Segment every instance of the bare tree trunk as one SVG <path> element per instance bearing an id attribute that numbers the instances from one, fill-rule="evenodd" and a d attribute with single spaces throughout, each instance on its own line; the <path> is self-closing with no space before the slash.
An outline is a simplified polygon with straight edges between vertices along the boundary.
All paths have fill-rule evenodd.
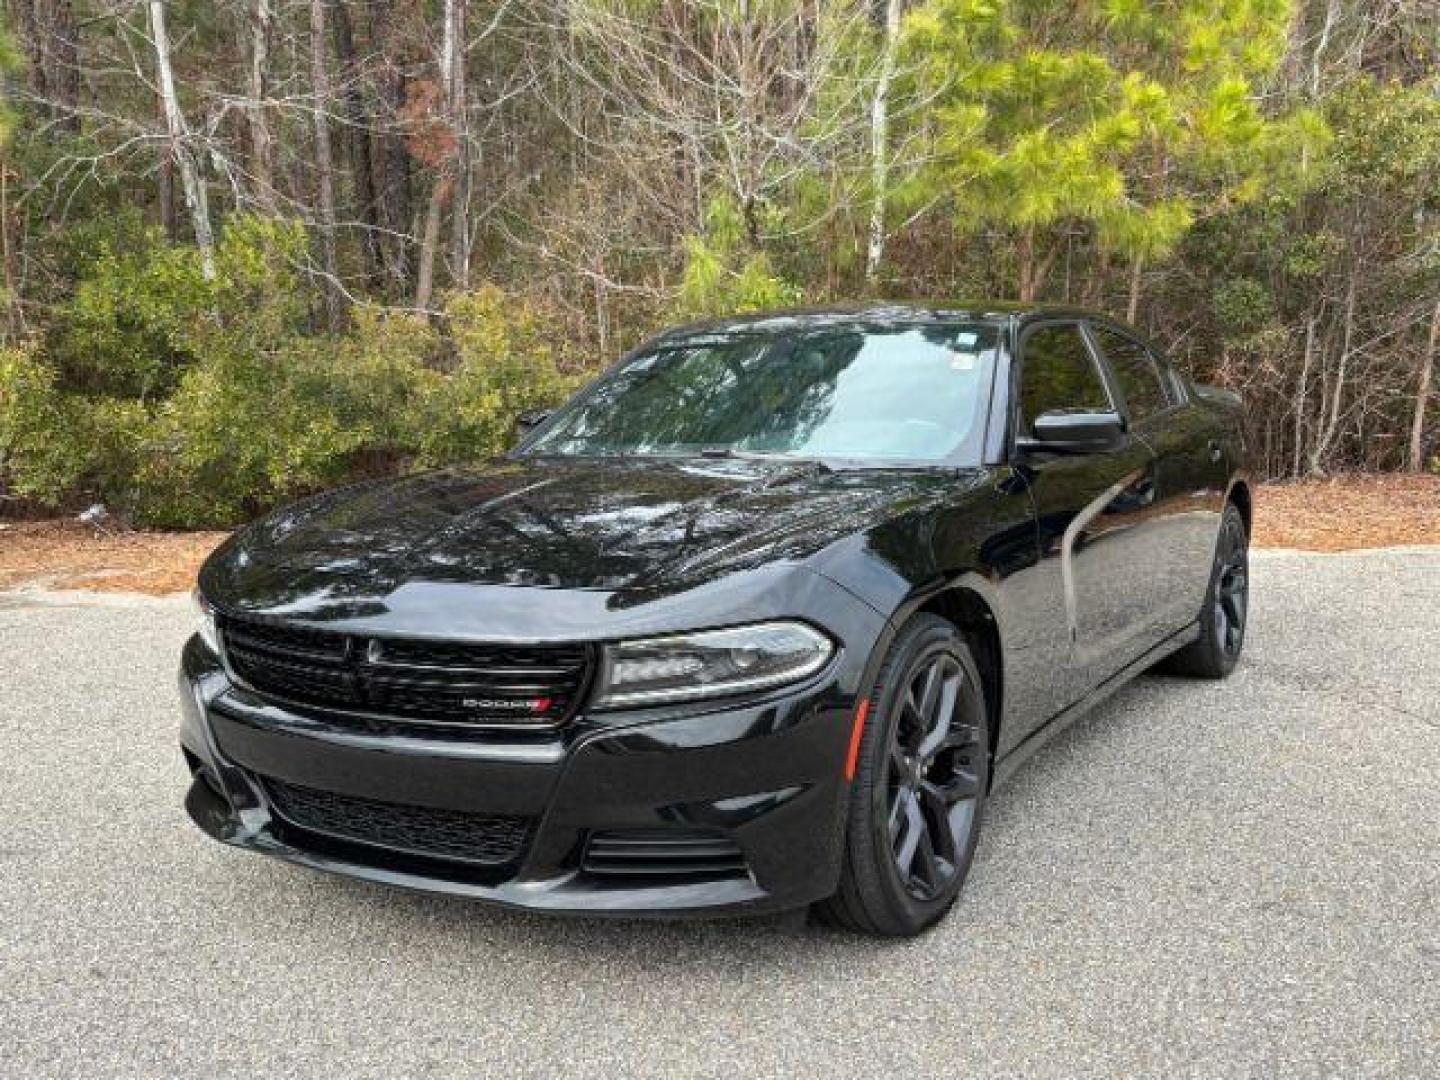
<path id="1" fill-rule="evenodd" d="M 269 53 L 273 24 L 272 0 L 255 0 L 251 19 L 251 48 L 249 80 L 250 101 L 248 106 L 252 177 L 259 201 L 267 210 L 274 211 L 274 143 L 267 113 Z"/>
<path id="2" fill-rule="evenodd" d="M 310 19 L 311 72 L 315 106 L 316 167 L 318 183 L 319 220 L 323 270 L 325 275 L 324 292 L 327 320 L 332 329 L 338 325 L 341 317 L 341 298 L 338 285 L 334 172 L 328 113 L 331 100 L 325 33 L 325 0 L 310 0 Z"/>
<path id="3" fill-rule="evenodd" d="M 160 163 L 157 179 L 159 211 L 162 226 L 167 242 L 175 245 L 180 239 L 180 223 L 176 197 L 175 166 L 173 155 L 167 152 Z M 156 104 L 159 121 L 163 124 L 165 120 L 163 104 L 157 95 Z"/>
<path id="4" fill-rule="evenodd" d="M 1341 347 L 1334 387 L 1329 406 L 1329 416 L 1312 450 L 1309 463 L 1311 473 L 1323 472 L 1322 462 L 1338 430 L 1349 360 L 1351 359 L 1358 274 L 1356 268 L 1352 267 L 1347 283 Z"/>
<path id="5" fill-rule="evenodd" d="M 1319 315 L 1308 315 L 1306 321 L 1306 325 L 1302 366 L 1294 404 L 1294 443 L 1291 475 L 1298 478 L 1301 474 L 1301 469 L 1309 378 L 1313 363 L 1316 327 Z"/>
<path id="6" fill-rule="evenodd" d="M 401 112 L 406 101 L 408 78 L 404 61 L 400 22 L 402 10 L 398 5 L 385 4 L 371 7 L 370 37 L 375 50 L 384 60 L 382 85 L 384 128 L 378 143 L 379 162 L 376 171 L 378 181 L 377 204 L 389 242 L 383 246 L 390 278 L 397 288 L 407 289 L 411 275 L 411 227 L 414 214 L 409 156 L 399 127 Z"/>
<path id="7" fill-rule="evenodd" d="M 1097 238 L 1094 242 L 1094 246 L 1085 271 L 1084 283 L 1081 293 L 1083 306 L 1098 308 L 1102 306 L 1111 258 L 1110 252 Z"/>
<path id="8" fill-rule="evenodd" d="M 356 59 L 353 24 L 346 4 L 342 0 L 334 5 L 334 38 L 341 67 L 342 97 L 346 110 L 347 121 L 345 142 L 353 184 L 357 216 L 362 224 L 361 239 L 368 277 L 373 284 L 379 280 L 383 268 L 377 203 L 372 160 L 369 117 L 360 69 Z"/>
<path id="9" fill-rule="evenodd" d="M 287 202 L 296 207 L 309 206 L 311 199 L 307 170 L 310 163 L 304 153 L 291 151 L 276 158 L 277 181 L 286 185 L 283 189 L 277 188 L 277 196 L 282 191 Z M 303 45 L 307 44 L 308 36 L 286 31 L 272 45 L 279 44 L 284 59 L 273 64 L 274 69 L 287 71 L 292 82 L 297 80 L 306 63 Z M 276 120 L 277 148 L 298 146 L 303 138 L 290 121 L 286 110 L 279 110 L 271 118 Z M 299 5 L 291 5 L 290 12 L 295 11 Z"/>
<path id="10" fill-rule="evenodd" d="M 439 171 L 433 184 L 425 218 L 419 258 L 415 306 L 423 310 L 429 308 L 433 294 L 435 263 L 439 248 L 442 217 L 447 201 L 455 204 L 452 219 L 452 256 L 455 262 L 454 281 L 463 288 L 468 274 L 468 219 L 456 190 L 465 186 L 463 117 L 464 95 L 463 65 L 465 0 L 445 0 L 442 47 L 439 65 L 442 82 L 446 91 L 446 118 L 457 140 L 455 152 Z"/>
<path id="11" fill-rule="evenodd" d="M 1035 289 L 1033 277 L 1034 245 L 1033 227 L 1025 227 L 1019 238 L 1017 254 L 1019 265 L 1019 294 L 1018 299 L 1022 302 L 1033 302 Z"/>
<path id="12" fill-rule="evenodd" d="M 0 160 L 0 257 L 3 261 L 5 295 L 7 311 L 6 335 L 8 340 L 18 338 L 26 332 L 26 327 L 22 297 L 16 285 L 15 251 L 11 236 L 11 214 L 9 192 L 10 169 L 7 161 Z"/>
<path id="13" fill-rule="evenodd" d="M 460 289 L 468 289 L 470 260 L 469 207 L 471 191 L 471 166 L 466 95 L 466 0 L 445 0 L 444 62 L 449 119 L 456 138 L 455 181 L 453 194 L 451 255 L 453 280 Z"/>
<path id="14" fill-rule="evenodd" d="M 1142 276 L 1144 261 L 1142 257 L 1138 254 L 1132 257 L 1129 282 L 1127 309 L 1127 322 L 1133 325 L 1137 319 L 1141 292 Z"/>
<path id="15" fill-rule="evenodd" d="M 879 74 L 871 106 L 871 174 L 872 188 L 865 279 L 872 285 L 876 279 L 884 253 L 886 237 L 886 208 L 890 162 L 889 149 L 889 97 L 895 69 L 903 5 L 903 0 L 886 0 L 884 35 Z"/>
<path id="16" fill-rule="evenodd" d="M 609 347 L 608 320 L 605 298 L 605 290 L 602 276 L 597 274 L 593 280 L 595 304 L 596 337 L 600 355 L 607 355 Z"/>
<path id="17" fill-rule="evenodd" d="M 38 8 L 42 0 L 17 0 L 12 6 L 14 13 L 10 19 L 17 33 L 18 42 L 23 46 L 28 63 L 24 66 L 31 95 L 39 102 L 48 102 L 50 96 L 49 85 L 49 66 L 47 61 L 46 36 L 42 14 Z"/>
<path id="18" fill-rule="evenodd" d="M 81 129 L 77 110 L 80 82 L 77 29 L 71 0 L 13 0 L 7 6 L 6 21 L 15 28 L 17 43 L 23 47 L 28 62 L 25 66 L 28 85 L 41 113 L 58 128 L 77 135 Z"/>
<path id="19" fill-rule="evenodd" d="M 1310 95 L 1312 99 L 1318 99 L 1320 93 L 1323 68 L 1323 58 L 1336 22 L 1339 16 L 1339 0 L 1328 0 L 1325 17 L 1320 36 L 1312 57 L 1312 67 L 1310 85 Z"/>
<path id="20" fill-rule="evenodd" d="M 78 30 L 71 0 L 53 0 L 51 26 L 49 30 L 52 41 L 49 60 L 52 70 L 50 80 L 53 91 L 57 125 L 72 134 L 80 134 L 80 120 L 78 110 L 81 80 L 79 53 Z"/>
<path id="21" fill-rule="evenodd" d="M 453 185 L 453 179 L 443 173 L 436 178 L 427 208 L 418 265 L 415 307 L 422 311 L 429 310 L 433 291 L 433 275 L 436 252 L 438 247 L 443 210 Z"/>
<path id="22" fill-rule="evenodd" d="M 1031 302 L 1036 300 L 1062 250 L 1059 244 L 1051 245 L 1050 249 L 1042 254 L 1037 251 L 1034 226 L 1027 226 L 1021 233 L 1018 243 L 1018 250 L 1020 301 Z"/>
<path id="23" fill-rule="evenodd" d="M 156 54 L 157 79 L 167 131 L 170 155 L 178 170 L 197 245 L 201 253 L 203 274 L 208 281 L 215 276 L 213 236 L 209 214 L 207 194 L 188 143 L 188 129 L 178 101 L 171 60 L 169 42 L 165 19 L 165 0 L 149 0 L 148 11 L 152 43 Z"/>
<path id="24" fill-rule="evenodd" d="M 1418 472 L 1424 467 L 1423 456 L 1423 433 L 1437 350 L 1440 350 L 1440 300 L 1437 300 L 1431 316 L 1427 346 L 1423 359 L 1417 387 L 1415 407 L 1411 427 L 1408 457 L 1408 466 L 1411 471 Z"/>

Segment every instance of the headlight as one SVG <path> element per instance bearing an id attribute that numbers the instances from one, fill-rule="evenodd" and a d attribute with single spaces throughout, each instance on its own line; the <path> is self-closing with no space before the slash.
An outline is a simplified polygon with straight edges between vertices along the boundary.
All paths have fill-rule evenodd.
<path id="1" fill-rule="evenodd" d="M 196 631 L 210 650 L 218 656 L 220 651 L 219 639 L 214 610 L 204 599 L 197 588 L 192 590 L 191 597 L 196 623 Z"/>
<path id="2" fill-rule="evenodd" d="M 803 679 L 821 669 L 834 652 L 834 645 L 824 634 L 799 622 L 777 622 L 743 627 L 624 642 L 606 647 L 594 707 L 600 709 L 691 700 L 775 687 Z"/>

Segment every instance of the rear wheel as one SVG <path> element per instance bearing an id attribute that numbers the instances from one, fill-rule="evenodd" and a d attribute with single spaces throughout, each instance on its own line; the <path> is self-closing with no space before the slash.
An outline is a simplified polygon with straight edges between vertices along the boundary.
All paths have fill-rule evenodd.
<path id="1" fill-rule="evenodd" d="M 1248 612 L 1248 535 L 1241 512 L 1232 504 L 1227 504 L 1222 519 L 1210 583 L 1200 617 L 1200 635 L 1197 640 L 1171 656 L 1163 667 L 1170 672 L 1202 678 L 1221 679 L 1229 675 L 1236 665 L 1243 648 Z"/>
<path id="2" fill-rule="evenodd" d="M 871 695 L 848 813 L 846 848 L 839 891 L 818 907 L 818 914 L 829 922 L 870 933 L 892 936 L 915 935 L 941 918 L 955 900 L 974 856 L 989 776 L 988 725 L 983 688 L 969 648 L 956 626 L 938 617 L 924 614 L 908 623 L 893 644 Z"/>

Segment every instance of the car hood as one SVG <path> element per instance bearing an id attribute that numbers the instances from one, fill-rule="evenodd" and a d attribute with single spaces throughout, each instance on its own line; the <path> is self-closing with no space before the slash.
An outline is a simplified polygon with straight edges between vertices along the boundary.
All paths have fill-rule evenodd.
<path id="1" fill-rule="evenodd" d="M 966 485 L 953 470 L 825 469 L 815 464 L 741 460 L 650 461 L 508 462 L 485 467 L 443 470 L 345 488 L 273 513 L 236 534 L 211 557 L 201 573 L 202 592 L 224 611 L 328 617 L 385 608 L 387 598 L 403 589 L 439 585 L 603 592 L 608 606 L 619 607 L 689 590 L 744 571 L 767 571 L 802 564 L 829 546 L 918 510 Z"/>

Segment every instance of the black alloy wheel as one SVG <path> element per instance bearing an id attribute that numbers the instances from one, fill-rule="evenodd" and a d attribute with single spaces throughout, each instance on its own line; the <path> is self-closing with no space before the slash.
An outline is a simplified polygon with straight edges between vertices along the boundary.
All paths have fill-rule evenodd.
<path id="1" fill-rule="evenodd" d="M 1169 658 L 1165 666 L 1171 672 L 1205 678 L 1218 679 L 1228 676 L 1237 664 L 1243 648 L 1249 607 L 1248 536 L 1243 517 L 1233 504 L 1227 504 L 1222 517 L 1210 583 L 1199 620 L 1199 638 Z"/>
<path id="2" fill-rule="evenodd" d="M 970 830 L 979 793 L 978 756 L 984 742 L 976 724 L 965 722 L 957 709 L 964 673 L 958 660 L 942 647 L 925 656 L 911 668 L 898 722 L 890 741 L 886 823 L 894 865 L 908 892 L 919 900 L 931 900 L 942 894 L 957 872 L 958 852 Z"/>
<path id="3" fill-rule="evenodd" d="M 844 865 L 838 893 L 819 908 L 828 921 L 871 933 L 896 936 L 914 935 L 940 919 L 955 900 L 974 855 L 989 777 L 989 732 L 983 687 L 965 639 L 953 624 L 936 616 L 922 615 L 907 624 L 891 648 L 871 696 L 851 798 Z"/>

